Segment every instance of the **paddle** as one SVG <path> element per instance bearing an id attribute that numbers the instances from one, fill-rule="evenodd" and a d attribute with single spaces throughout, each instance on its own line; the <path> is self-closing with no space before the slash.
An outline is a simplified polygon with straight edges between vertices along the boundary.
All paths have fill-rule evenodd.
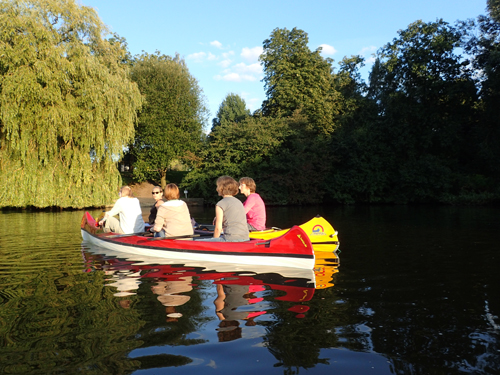
<path id="1" fill-rule="evenodd" d="M 194 234 L 192 235 L 182 235 L 178 236 L 160 237 L 148 238 L 149 241 L 161 240 L 178 239 L 187 238 L 191 238 L 200 237 L 200 235 L 198 234 Z"/>
<path id="2" fill-rule="evenodd" d="M 215 229 L 215 225 L 205 224 L 198 224 L 197 227 L 194 228 L 197 230 L 201 230 L 212 231 Z M 270 227 L 272 228 L 267 228 L 263 230 L 261 230 L 251 231 L 254 233 L 269 231 L 273 230 L 275 231 L 279 231 L 283 229 L 276 227 Z"/>
<path id="3" fill-rule="evenodd" d="M 133 236 L 143 236 L 152 232 L 147 231 L 145 232 L 134 233 L 128 234 L 120 234 L 107 236 L 104 238 L 119 238 Z"/>

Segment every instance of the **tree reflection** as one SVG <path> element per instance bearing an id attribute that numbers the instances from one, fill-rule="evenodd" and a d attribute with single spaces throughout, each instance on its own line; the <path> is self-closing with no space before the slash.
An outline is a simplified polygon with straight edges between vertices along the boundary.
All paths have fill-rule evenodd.
<path id="1" fill-rule="evenodd" d="M 107 373 L 111 367 L 118 373 L 127 373 L 138 367 L 139 362 L 126 356 L 127 352 L 141 345 L 134 335 L 144 323 L 135 310 L 122 307 L 109 288 L 104 288 L 105 278 L 103 273 L 83 273 L 69 267 L 65 269 L 48 268 L 36 271 L 38 276 L 28 281 L 11 274 L 9 280 L 11 287 L 3 289 L 0 311 L 0 358 L 0 373 L 45 373 L 61 371 L 71 373 L 84 371 L 88 373 Z"/>

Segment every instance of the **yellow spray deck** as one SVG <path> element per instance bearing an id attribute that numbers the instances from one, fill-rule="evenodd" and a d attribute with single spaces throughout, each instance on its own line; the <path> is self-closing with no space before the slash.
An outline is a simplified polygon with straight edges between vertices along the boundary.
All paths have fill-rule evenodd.
<path id="1" fill-rule="evenodd" d="M 334 252 L 339 246 L 338 234 L 329 222 L 320 216 L 317 216 L 300 226 L 309 237 L 313 245 L 336 245 L 333 249 Z M 289 231 L 289 229 L 282 230 L 273 228 L 268 230 L 250 232 L 250 238 L 261 239 L 265 240 L 274 238 L 282 235 Z M 324 250 L 320 250 L 319 246 L 317 251 L 326 251 L 331 252 L 333 247 L 329 246 Z"/>

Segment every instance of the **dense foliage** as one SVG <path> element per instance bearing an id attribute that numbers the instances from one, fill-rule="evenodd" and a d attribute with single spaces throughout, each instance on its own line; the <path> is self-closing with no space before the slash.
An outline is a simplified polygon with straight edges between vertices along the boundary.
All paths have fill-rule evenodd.
<path id="1" fill-rule="evenodd" d="M 9 0 L 0 2 L 0 175 L 0 206 L 79 207 L 104 204 L 114 198 L 121 182 L 116 163 L 123 147 L 133 139 L 136 113 L 142 102 L 137 86 L 129 80 L 127 67 L 123 62 L 126 52 L 121 43 L 103 39 L 106 30 L 93 9 L 78 5 L 74 0 L 45 0 L 31 1 Z"/>
<path id="2" fill-rule="evenodd" d="M 335 116 L 338 112 L 338 93 L 333 86 L 331 59 L 324 59 L 320 54 L 322 48 L 312 51 L 307 47 L 308 39 L 307 33 L 296 28 L 290 30 L 276 28 L 272 33 L 270 38 L 265 40 L 263 44 L 263 53 L 260 58 L 264 71 L 264 81 L 267 97 L 262 106 L 263 115 L 273 117 L 290 116 L 298 109 L 309 118 L 308 124 L 320 132 L 329 133 L 335 128 Z"/>
<path id="3" fill-rule="evenodd" d="M 324 202 L 349 203 L 411 203 L 482 204 L 500 201 L 500 106 L 499 43 L 498 0 L 489 0 L 490 17 L 482 16 L 476 21 L 459 22 L 454 26 L 442 20 L 426 23 L 418 20 L 399 32 L 397 37 L 378 51 L 367 84 L 362 79 L 359 71 L 365 61 L 359 56 L 344 58 L 335 72 L 332 60 L 321 58 L 320 50 L 310 51 L 307 34 L 301 30 L 275 29 L 264 43 L 263 53 L 260 58 L 264 71 L 264 81 L 267 97 L 261 109 L 243 121 L 226 122 L 224 126 L 214 127 L 196 167 L 184 181 L 193 191 L 211 201 L 216 200 L 213 183 L 220 174 L 228 174 L 238 178 L 248 174 L 256 180 L 258 191 L 269 204 L 299 204 Z"/>
<path id="4" fill-rule="evenodd" d="M 126 50 L 125 40 L 116 35 L 104 40 L 106 30 L 92 9 L 77 5 L 73 0 L 11 1 L 0 2 L 0 172 L 9 178 L 0 179 L 0 206 L 79 207 L 104 204 L 112 198 L 121 180 L 115 165 L 127 145 L 135 179 L 167 182 L 167 172 L 175 159 L 191 169 L 182 183 L 192 194 L 216 202 L 215 181 L 222 174 L 253 177 L 265 202 L 277 204 L 339 203 L 409 203 L 484 204 L 500 202 L 500 22 L 499 0 L 487 0 L 488 14 L 452 25 L 442 20 L 414 22 L 378 51 L 366 83 L 359 72 L 366 62 L 359 56 L 344 57 L 336 68 L 332 60 L 321 56 L 321 48 L 310 50 L 306 31 L 275 28 L 264 42 L 261 60 L 266 98 L 261 108 L 251 115 L 242 97 L 228 93 L 212 122 L 211 134 L 202 135 L 207 113 L 201 89 L 181 58 L 148 53 L 132 58 Z"/>
<path id="5" fill-rule="evenodd" d="M 215 117 L 212 122 L 212 131 L 214 131 L 216 127 L 222 124 L 226 125 L 227 123 L 232 122 L 239 122 L 241 121 L 251 114 L 249 109 L 247 109 L 245 101 L 238 95 L 233 93 L 229 93 L 225 98 L 219 107 L 218 111 Z"/>
<path id="6" fill-rule="evenodd" d="M 134 159 L 134 176 L 140 182 L 148 179 L 161 180 L 161 185 L 166 186 L 168 168 L 172 161 L 183 156 L 188 152 L 193 153 L 200 145 L 203 125 L 206 121 L 206 110 L 202 93 L 197 81 L 189 72 L 184 60 L 178 56 L 172 57 L 164 55 L 146 53 L 134 59 L 132 70 L 132 79 L 137 83 L 142 94 L 145 98 L 145 103 L 139 116 L 136 128 L 136 137 L 130 149 Z"/>

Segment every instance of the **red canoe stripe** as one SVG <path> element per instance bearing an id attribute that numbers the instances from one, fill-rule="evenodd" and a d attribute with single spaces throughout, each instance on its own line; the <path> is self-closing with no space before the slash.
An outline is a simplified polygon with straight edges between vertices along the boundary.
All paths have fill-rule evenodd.
<path id="1" fill-rule="evenodd" d="M 156 246 L 152 246 L 133 244 L 122 242 L 118 242 L 115 240 L 107 239 L 104 237 L 97 236 L 87 232 L 87 233 L 96 238 L 100 240 L 118 245 L 124 246 L 128 246 L 138 248 L 155 250 L 160 251 L 168 251 L 182 253 L 188 253 L 217 255 L 244 256 L 259 256 L 266 257 L 273 256 L 271 257 L 294 258 L 308 259 L 312 259 L 315 257 L 312 255 L 298 254 L 293 254 L 273 253 L 269 252 L 265 253 L 247 252 L 227 252 L 204 250 L 177 249 L 173 248 L 160 248 Z"/>

